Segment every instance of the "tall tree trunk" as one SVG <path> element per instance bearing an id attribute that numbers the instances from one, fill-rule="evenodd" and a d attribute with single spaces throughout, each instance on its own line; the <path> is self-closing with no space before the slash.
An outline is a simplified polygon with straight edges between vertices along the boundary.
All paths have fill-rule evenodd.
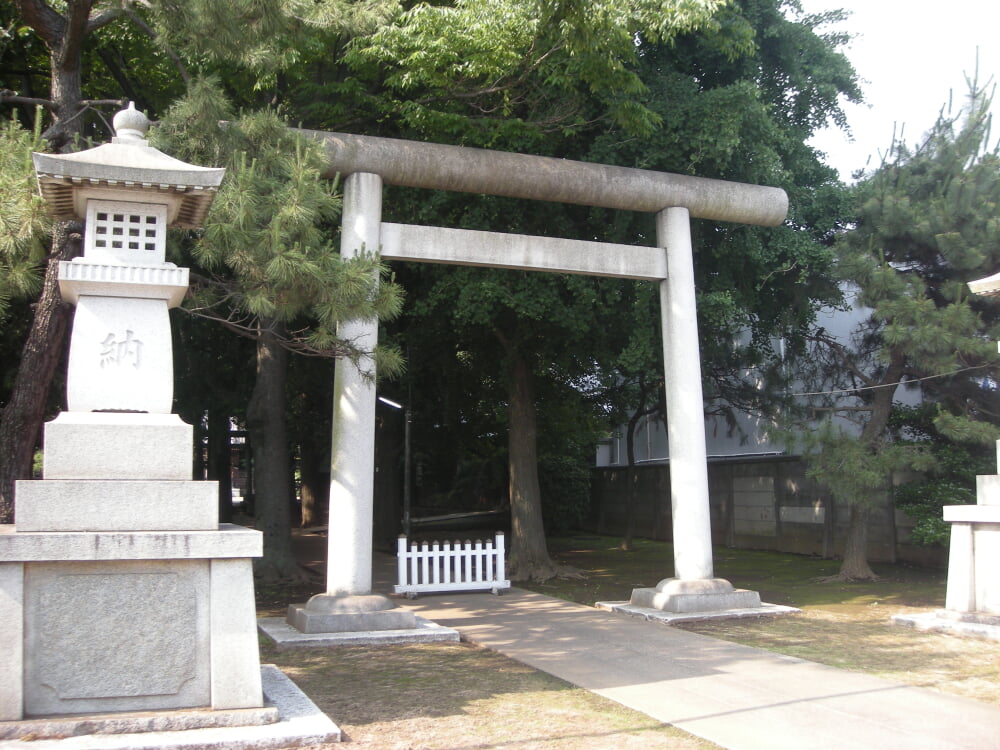
<path id="1" fill-rule="evenodd" d="M 635 440 L 634 435 L 640 416 L 640 410 L 636 409 L 630 417 L 627 427 L 626 444 L 627 468 L 626 508 L 625 531 L 620 547 L 624 551 L 630 551 L 634 549 L 634 531 L 635 501 L 637 477 L 635 463 Z"/>
<path id="2" fill-rule="evenodd" d="M 231 521 L 233 512 L 232 501 L 232 486 L 231 447 L 229 415 L 222 409 L 209 409 L 208 418 L 208 446 L 207 479 L 218 482 L 218 502 L 220 522 L 226 523 Z"/>
<path id="3" fill-rule="evenodd" d="M 636 469 L 635 444 L 635 431 L 641 419 L 647 417 L 656 412 L 657 406 L 647 407 L 646 403 L 652 389 L 647 384 L 646 378 L 640 374 L 638 380 L 638 405 L 631 415 L 627 425 L 626 448 L 627 463 L 626 518 L 625 534 L 620 548 L 625 551 L 634 550 L 635 506 L 638 476 Z"/>
<path id="4" fill-rule="evenodd" d="M 872 501 L 870 496 L 856 499 L 850 505 L 850 514 L 844 554 L 840 571 L 835 578 L 843 580 L 877 580 L 878 576 L 870 567 L 867 556 L 868 523 Z M 877 444 L 884 438 L 891 413 L 895 387 L 889 387 L 900 384 L 905 371 L 905 357 L 899 351 L 893 351 L 885 372 L 880 382 L 881 387 L 875 389 L 871 404 L 871 415 L 864 427 L 859 440 L 872 451 L 878 450 Z"/>
<path id="5" fill-rule="evenodd" d="M 512 349 L 508 349 L 509 375 L 509 432 L 508 436 L 509 462 L 509 493 L 512 523 L 508 573 L 512 580 L 542 580 L 556 576 L 557 568 L 548 556 L 541 506 L 541 496 L 538 478 L 537 445 L 537 425 L 533 374 L 525 358 Z"/>
<path id="6" fill-rule="evenodd" d="M 870 567 L 867 557 L 868 525 L 870 515 L 869 508 L 865 505 L 853 503 L 850 507 L 849 525 L 841 567 L 837 578 L 845 580 L 874 580 L 879 578 Z"/>
<path id="7" fill-rule="evenodd" d="M 52 382 L 65 350 L 64 343 L 72 315 L 72 307 L 63 303 L 58 287 L 58 261 L 69 260 L 79 254 L 81 243 L 80 226 L 76 223 L 60 223 L 55 226 L 52 243 L 54 251 L 48 262 L 40 298 L 34 307 L 34 315 L 9 400 L 0 414 L 0 523 L 13 523 L 15 510 L 15 480 L 30 478 L 34 451 L 37 446 Z"/>
<path id="8" fill-rule="evenodd" d="M 253 454 L 256 526 L 264 535 L 263 557 L 256 562 L 256 570 L 262 578 L 274 580 L 304 578 L 304 573 L 296 561 L 291 544 L 291 497 L 290 486 L 291 466 L 286 426 L 286 387 L 288 352 L 279 343 L 280 323 L 264 319 L 260 322 L 257 345 L 256 380 L 247 410 L 247 426 L 250 433 Z"/>
<path id="9" fill-rule="evenodd" d="M 13 523 L 15 510 L 15 480 L 30 478 L 34 451 L 37 445 L 52 382 L 64 351 L 64 342 L 71 318 L 71 308 L 62 302 L 57 283 L 58 262 L 77 256 L 81 249 L 81 227 L 74 222 L 55 225 L 52 240 L 52 251 L 46 268 L 42 291 L 22 354 L 10 399 L 0 414 L 0 523 Z M 83 41 L 87 34 L 92 0 L 74 0 L 66 4 L 64 16 L 56 12 L 46 4 L 19 0 L 14 4 L 25 22 L 37 32 L 49 50 L 51 76 L 50 89 L 53 123 L 43 134 L 52 149 L 70 151 L 80 127 L 81 77 L 81 55 Z"/>
<path id="10" fill-rule="evenodd" d="M 300 455 L 299 470 L 301 482 L 301 526 L 305 528 L 324 524 L 328 513 L 329 493 L 329 475 L 321 472 L 325 463 L 322 459 L 316 442 L 312 440 L 306 440 L 300 447 Z"/>
<path id="11" fill-rule="evenodd" d="M 45 25 L 45 32 L 41 31 L 37 24 L 32 24 L 45 41 L 50 51 L 50 96 L 53 106 L 51 112 L 53 121 L 43 134 L 51 148 L 60 151 L 73 150 L 75 137 L 81 132 L 82 70 L 82 52 L 84 40 L 88 33 L 88 22 L 93 4 L 92 0 L 72 0 L 66 4 L 66 10 L 61 23 L 57 23 L 55 14 L 31 15 Z M 30 3 L 19 3 L 23 13 Z"/>

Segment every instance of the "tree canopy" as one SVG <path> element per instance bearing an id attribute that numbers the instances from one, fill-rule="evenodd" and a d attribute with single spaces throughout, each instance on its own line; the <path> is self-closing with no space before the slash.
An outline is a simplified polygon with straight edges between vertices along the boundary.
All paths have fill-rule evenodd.
<path id="1" fill-rule="evenodd" d="M 822 123 L 844 123 L 839 98 L 859 98 L 855 74 L 837 47 L 844 39 L 820 32 L 827 17 L 803 17 L 795 1 L 769 0 L 463 0 L 441 4 L 397 4 L 386 0 L 127 2 L 105 6 L 82 0 L 56 5 L 34 0 L 0 3 L 12 22 L 3 47 L 2 98 L 31 123 L 35 104 L 43 104 L 51 146 L 70 147 L 76 133 L 102 133 L 101 105 L 128 93 L 161 117 L 184 90 L 214 75 L 235 105 L 225 112 L 210 102 L 173 109 L 163 138 L 184 118 L 200 127 L 163 143 L 188 160 L 222 165 L 224 150 L 241 149 L 245 159 L 230 164 L 233 188 L 216 203 L 220 213 L 193 247 L 200 294 L 192 303 L 206 310 L 226 300 L 228 325 L 274 333 L 300 351 L 337 349 L 333 310 L 344 301 L 327 298 L 330 278 L 348 295 L 354 275 L 328 258 L 334 205 L 314 188 L 296 193 L 313 166 L 307 149 L 278 126 L 278 122 L 487 147 L 781 186 L 792 197 L 793 213 L 787 225 L 770 231 L 695 223 L 700 318 L 709 395 L 750 402 L 739 372 L 768 360 L 775 336 L 795 337 L 810 320 L 814 301 L 831 299 L 829 240 L 838 228 L 844 199 L 834 174 L 804 142 Z M 632 283 L 399 266 L 398 281 L 410 291 L 411 307 L 393 333 L 409 356 L 411 376 L 399 388 L 432 388 L 431 398 L 452 398 L 448 412 L 484 446 L 476 451 L 489 462 L 537 441 L 539 457 L 485 472 L 489 477 L 525 476 L 532 509 L 532 534 L 540 534 L 541 487 L 568 488 L 565 507 L 578 506 L 598 418 L 608 416 L 608 389 L 627 362 L 639 368 L 639 350 L 626 331 L 656 331 L 641 300 L 646 292 Z M 651 219 L 608 211 L 391 189 L 386 209 L 407 221 L 635 243 L 652 242 Z M 548 564 L 543 548 L 527 556 L 526 573 Z M 531 477 L 523 462 L 556 466 L 549 476 Z M 750 346 L 733 350 L 734 333 L 750 330 Z M 228 132 L 217 127 L 219 118 L 242 123 Z M 194 140 L 198 132 L 219 139 L 214 146 Z M 432 366 L 452 392 L 435 387 Z M 436 355 L 421 364 L 421 349 Z M 281 143 L 279 159 L 267 144 Z"/>

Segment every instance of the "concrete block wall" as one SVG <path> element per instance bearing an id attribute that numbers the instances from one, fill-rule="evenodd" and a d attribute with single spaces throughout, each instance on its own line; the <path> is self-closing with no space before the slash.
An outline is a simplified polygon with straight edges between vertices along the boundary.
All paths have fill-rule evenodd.
<path id="1" fill-rule="evenodd" d="M 849 511 L 845 504 L 832 502 L 827 492 L 806 477 L 804 463 L 796 457 L 771 456 L 767 457 L 709 460 L 709 482 L 713 543 L 735 548 L 770 550 L 835 558 L 842 553 Z M 892 506 L 890 494 L 886 493 L 871 514 L 869 537 L 869 559 L 874 562 L 902 561 L 932 567 L 945 567 L 947 557 L 945 549 L 919 547 L 910 543 L 909 532 L 913 521 Z M 639 536 L 670 541 L 669 464 L 649 463 L 635 467 L 634 529 Z M 626 494 L 629 471 L 625 466 L 595 468 L 592 477 L 591 510 L 584 523 L 585 530 L 614 535 L 624 533 L 626 516 Z"/>
<path id="2" fill-rule="evenodd" d="M 735 476 L 730 479 L 733 486 L 732 495 L 733 511 L 732 516 L 735 535 L 772 537 L 777 535 L 775 491 L 775 476 L 757 476 Z"/>

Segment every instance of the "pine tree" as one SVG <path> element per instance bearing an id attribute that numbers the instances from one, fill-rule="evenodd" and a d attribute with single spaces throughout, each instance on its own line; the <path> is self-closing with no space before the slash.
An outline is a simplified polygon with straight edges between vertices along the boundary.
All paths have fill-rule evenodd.
<path id="1" fill-rule="evenodd" d="M 854 306 L 872 310 L 849 343 L 839 342 L 818 331 L 816 341 L 828 360 L 827 383 L 852 389 L 848 396 L 831 404 L 832 412 L 851 416 L 860 426 L 859 438 L 833 428 L 823 431 L 810 459 L 812 474 L 850 505 L 850 523 L 839 579 L 875 579 L 867 561 L 867 521 L 879 490 L 887 490 L 890 470 L 903 467 L 926 468 L 927 455 L 892 441 L 890 421 L 896 387 L 907 381 L 920 381 L 924 397 L 941 405 L 935 424 L 945 434 L 960 439 L 994 439 L 997 431 L 982 423 L 998 422 L 997 395 L 982 384 L 997 364 L 998 304 L 969 294 L 966 282 L 994 273 L 1000 264 L 1000 150 L 990 144 L 990 95 L 972 83 L 967 108 L 953 117 L 944 110 L 924 140 L 914 149 L 895 143 L 888 160 L 858 184 L 856 223 L 838 242 L 838 273 L 843 282 L 856 292 Z"/>
<path id="2" fill-rule="evenodd" d="M 266 110 L 237 116 L 230 111 L 220 90 L 210 81 L 195 81 L 190 95 L 176 104 L 165 117 L 153 140 L 183 160 L 226 166 L 228 173 L 206 222 L 190 249 L 196 268 L 194 299 L 186 308 L 194 314 L 210 317 L 256 342 L 256 382 L 246 411 L 255 465 L 255 509 L 258 526 L 265 534 L 265 553 L 257 568 L 262 576 L 274 578 L 298 577 L 299 571 L 290 548 L 291 471 L 286 421 L 286 384 L 289 351 L 314 356 L 357 358 L 365 353 L 337 336 L 337 323 L 352 318 L 387 318 L 399 313 L 402 292 L 384 276 L 375 251 L 342 260 L 334 242 L 340 203 L 329 182 L 319 177 L 324 161 L 320 145 L 293 132 L 274 111 Z M 399 368 L 399 356 L 384 351 L 379 364 L 388 375 Z"/>
<path id="3" fill-rule="evenodd" d="M 31 153 L 44 148 L 39 132 L 33 133 L 22 128 L 11 118 L 0 130 L 0 327 L 4 324 L 10 300 L 30 297 L 39 291 L 41 283 L 40 271 L 44 264 L 51 223 L 46 214 L 44 203 L 38 194 Z"/>

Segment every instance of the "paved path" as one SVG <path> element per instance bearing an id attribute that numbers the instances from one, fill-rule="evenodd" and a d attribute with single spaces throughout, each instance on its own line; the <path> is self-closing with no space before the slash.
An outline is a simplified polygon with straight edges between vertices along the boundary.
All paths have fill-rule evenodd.
<path id="1" fill-rule="evenodd" d="M 514 588 L 501 596 L 474 593 L 423 596 L 401 604 L 440 624 L 458 629 L 465 640 L 491 649 L 732 750 L 878 749 L 941 750 L 949 748 L 1000 749 L 1000 708 L 853 673 L 579 605 Z"/>

